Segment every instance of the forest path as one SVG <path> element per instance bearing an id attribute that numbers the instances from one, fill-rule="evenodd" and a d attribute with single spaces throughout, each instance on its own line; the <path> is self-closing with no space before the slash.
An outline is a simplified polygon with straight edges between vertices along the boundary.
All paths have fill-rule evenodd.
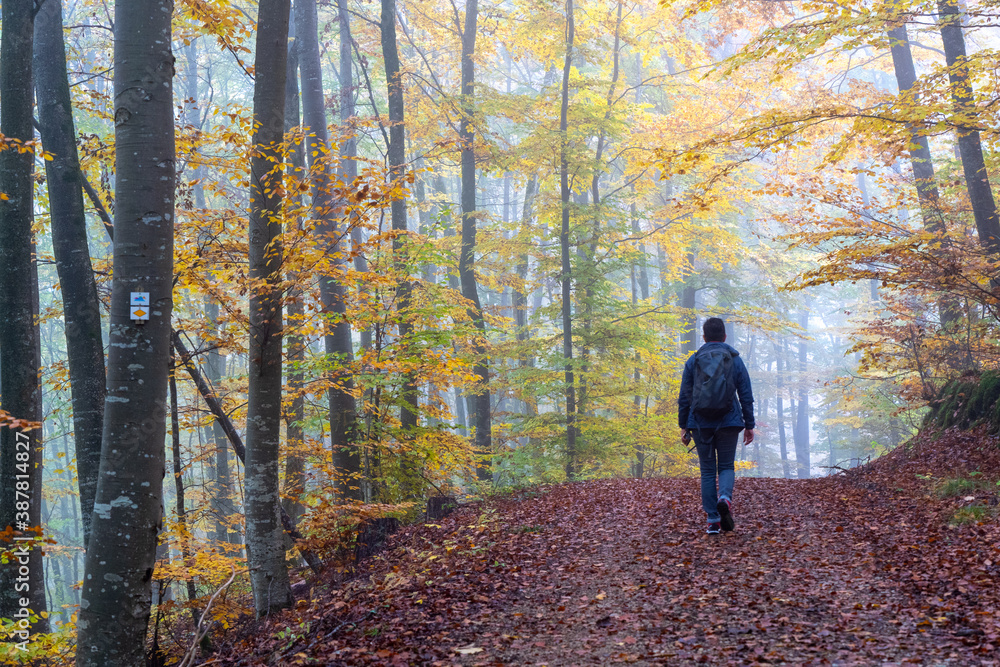
<path id="1" fill-rule="evenodd" d="M 484 657 L 508 664 L 718 663 L 881 664 L 909 659 L 920 662 L 972 664 L 984 655 L 969 652 L 957 638 L 970 630 L 963 625 L 937 623 L 894 570 L 897 511 L 856 489 L 831 482 L 739 479 L 735 507 L 737 530 L 717 536 L 705 535 L 697 480 L 612 481 L 561 487 L 541 499 L 521 503 L 504 512 L 509 525 L 537 526 L 540 516 L 558 517 L 558 521 L 545 523 L 520 553 L 511 550 L 512 561 L 518 562 L 516 603 L 478 627 Z M 920 543 L 904 547 L 920 551 Z M 913 517 L 900 519 L 911 526 Z"/>
<path id="2" fill-rule="evenodd" d="M 303 603 L 281 625 L 309 630 L 291 642 L 259 629 L 219 663 L 237 665 L 536 665 L 683 664 L 999 665 L 1000 645 L 1000 525 L 996 520 L 955 529 L 946 525 L 956 503 L 927 495 L 927 482 L 903 461 L 816 480 L 738 478 L 734 500 L 735 532 L 706 536 L 697 479 L 603 480 L 552 486 L 460 509 L 439 523 L 410 527 L 393 538 L 393 547 L 363 566 L 356 577 Z M 978 461 L 962 462 L 942 451 L 939 464 L 972 470 Z"/>

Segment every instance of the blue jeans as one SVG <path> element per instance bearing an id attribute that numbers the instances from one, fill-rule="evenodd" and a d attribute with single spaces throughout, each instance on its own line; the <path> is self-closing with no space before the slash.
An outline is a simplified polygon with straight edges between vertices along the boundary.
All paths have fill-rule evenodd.
<path id="1" fill-rule="evenodd" d="M 720 521 L 720 516 L 717 510 L 718 501 L 722 498 L 732 500 L 735 477 L 734 466 L 738 437 L 742 427 L 727 427 L 715 430 L 705 429 L 699 430 L 693 429 L 692 434 L 697 447 L 701 477 L 701 492 L 703 508 L 707 515 L 708 524 Z M 716 485 L 716 475 L 718 475 L 718 489 Z"/>

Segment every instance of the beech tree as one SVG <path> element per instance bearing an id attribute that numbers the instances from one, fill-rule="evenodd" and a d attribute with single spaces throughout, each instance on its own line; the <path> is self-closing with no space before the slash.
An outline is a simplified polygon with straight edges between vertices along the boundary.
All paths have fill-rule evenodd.
<path id="1" fill-rule="evenodd" d="M 963 171 L 980 243 L 994 257 L 1000 255 L 1000 222 L 986 167 L 982 144 L 976 124 L 972 85 L 968 70 L 968 62 L 958 0 L 939 0 L 940 30 L 947 63 L 951 94 L 954 104 L 956 133 Z"/>
<path id="2" fill-rule="evenodd" d="M 302 392 L 305 382 L 304 364 L 306 357 L 307 340 L 296 328 L 302 326 L 305 319 L 304 293 L 291 293 L 287 309 L 290 330 L 286 333 L 288 370 L 287 379 L 288 389 L 293 395 L 286 416 L 286 430 L 287 452 L 285 463 L 283 506 L 293 523 L 297 523 L 304 509 L 300 499 L 305 490 L 305 455 L 303 451 L 304 437 L 303 421 L 305 416 L 305 400 Z M 298 42 L 295 35 L 295 17 L 297 8 L 293 5 L 289 28 L 286 71 L 284 119 L 285 136 L 291 141 L 291 135 L 300 125 L 300 98 L 298 82 Z M 305 172 L 305 148 L 301 141 L 292 141 L 285 159 L 296 175 Z M 296 211 L 286 223 L 289 228 L 302 230 L 302 220 L 297 211 L 302 205 L 302 197 L 296 193 L 289 193 L 288 204 Z M 299 278 L 298 272 L 290 271 L 287 277 L 289 283 L 297 283 Z"/>
<path id="3" fill-rule="evenodd" d="M 33 62 L 42 148 L 53 157 L 45 162 L 51 220 L 52 241 L 63 298 L 67 355 L 73 408 L 73 427 L 85 546 L 88 540 L 100 459 L 105 392 L 105 371 L 100 308 L 88 244 L 81 171 L 78 157 L 63 34 L 62 0 L 46 0 L 39 9 L 35 19 L 34 56 Z"/>
<path id="4" fill-rule="evenodd" d="M 464 25 L 462 32 L 461 73 L 461 115 L 459 136 L 461 140 L 461 177 L 462 231 L 459 270 L 462 294 L 471 304 L 469 315 L 478 332 L 474 345 L 476 357 L 474 371 L 479 383 L 468 395 L 471 420 L 475 428 L 475 448 L 480 457 L 484 457 L 478 468 L 481 477 L 489 477 L 488 459 L 491 451 L 491 405 L 489 385 L 489 366 L 485 342 L 486 332 L 476 275 L 475 260 L 477 224 L 476 212 L 475 93 L 475 51 L 478 16 L 478 0 L 467 0 Z"/>
<path id="5" fill-rule="evenodd" d="M 387 158 L 390 177 L 394 185 L 402 189 L 406 178 L 405 113 L 404 97 L 396 32 L 396 0 L 381 0 L 380 32 L 387 88 L 389 130 L 388 137 Z M 401 257 L 407 232 L 407 201 L 401 194 L 396 194 L 391 201 L 391 225 L 395 234 L 392 245 L 398 271 L 405 271 L 405 265 Z M 400 427 L 404 435 L 411 433 L 418 423 L 418 388 L 412 377 L 407 376 L 403 383 L 400 408 Z M 398 332 L 403 347 L 407 346 L 413 327 L 409 315 L 412 288 L 408 276 L 404 272 L 399 278 L 397 293 L 397 309 L 400 314 Z"/>
<path id="6" fill-rule="evenodd" d="M 941 206 L 939 191 L 935 179 L 934 165 L 927 136 L 917 131 L 916 123 L 909 123 L 911 131 L 907 146 L 924 228 L 928 231 L 942 235 L 947 229 Z M 906 22 L 902 21 L 887 31 L 890 41 L 890 49 L 895 77 L 900 95 L 911 94 L 917 79 L 911 49 Z M 954 299 L 943 296 L 938 302 L 940 317 L 943 325 L 952 326 L 960 316 L 959 308 Z"/>
<path id="7" fill-rule="evenodd" d="M 319 222 L 317 230 L 330 258 L 331 270 L 320 278 L 321 299 L 331 321 L 324 339 L 326 352 L 335 362 L 335 371 L 329 391 L 329 420 L 334 464 L 338 469 L 338 489 L 343 496 L 360 499 L 360 456 L 355 440 L 356 405 L 353 393 L 354 381 L 349 369 L 354 357 L 350 324 L 346 317 L 345 289 L 335 274 L 344 263 L 347 254 L 341 244 L 349 244 L 348 232 L 337 224 L 337 219 L 343 212 L 343 203 L 338 204 L 330 161 L 332 153 L 329 141 L 324 101 L 323 80 L 320 57 L 316 0 L 296 0 L 295 12 L 297 51 L 301 76 L 303 123 L 306 135 L 306 155 L 311 172 L 312 214 Z"/>
<path id="8" fill-rule="evenodd" d="M 115 5 L 114 113 L 116 149 L 114 274 L 112 283 L 108 383 L 100 464 L 78 626 L 76 662 L 81 666 L 136 665 L 143 662 L 157 540 L 162 518 L 162 489 L 165 461 L 165 420 L 172 306 L 175 158 L 172 79 L 174 72 L 171 27 L 173 3 L 169 0 L 118 0 Z M 141 311 L 149 320 L 132 320 L 133 294 Z"/>
<path id="9" fill-rule="evenodd" d="M 560 123 L 560 181 L 561 225 L 559 238 L 561 257 L 561 277 L 563 354 L 565 366 L 566 444 L 566 477 L 573 480 L 577 472 L 576 430 L 576 399 L 573 360 L 572 275 L 570 235 L 570 200 L 571 192 L 569 182 L 569 146 L 568 137 L 569 83 L 573 55 L 574 35 L 574 0 L 566 0 L 566 23 L 565 52 L 562 78 Z"/>
<path id="10" fill-rule="evenodd" d="M 282 283 L 281 202 L 283 196 L 280 145 L 283 140 L 288 31 L 290 0 L 262 0 L 258 7 L 253 115 L 254 123 L 250 177 L 249 270 L 252 287 L 249 300 L 250 324 L 246 460 L 246 541 L 255 607 L 258 617 L 289 606 L 292 600 L 284 547 L 279 485 L 282 382 Z"/>
<path id="11" fill-rule="evenodd" d="M 808 346 L 807 339 L 803 337 L 799 342 L 798 349 L 798 369 L 799 373 L 797 411 L 793 436 L 796 458 L 797 477 L 802 480 L 811 477 L 809 403 L 809 392 L 806 377 L 806 373 L 808 366 Z M 807 304 L 799 313 L 799 324 L 805 333 L 808 333 L 809 310 Z"/>
<path id="12" fill-rule="evenodd" d="M 28 598 L 31 611 L 38 615 L 46 610 L 41 548 L 31 548 L 27 538 L 40 534 L 42 502 L 42 409 L 39 370 L 41 366 L 40 340 L 37 320 L 38 308 L 37 269 L 33 233 L 33 181 L 32 78 L 33 4 L 26 2 L 7 2 L 2 5 L 2 35 L 0 41 L 0 130 L 6 143 L 0 149 L 0 321 L 0 408 L 18 423 L 0 419 L 0 529 L 17 537 L 4 539 L 1 546 L 17 556 L 0 566 L 0 617 L 23 619 L 21 598 Z M 28 582 L 18 581 L 21 566 L 28 565 Z M 43 619 L 34 629 L 44 632 L 48 626 Z"/>

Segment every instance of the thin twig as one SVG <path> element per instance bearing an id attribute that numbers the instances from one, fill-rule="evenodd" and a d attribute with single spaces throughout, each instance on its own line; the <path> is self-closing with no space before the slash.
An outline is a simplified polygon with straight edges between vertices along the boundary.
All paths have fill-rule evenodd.
<path id="1" fill-rule="evenodd" d="M 178 667 L 188 667 L 194 664 L 194 660 L 197 652 L 198 646 L 208 631 L 205 621 L 208 614 L 217 597 L 231 585 L 235 579 L 236 571 L 231 565 L 232 574 L 228 581 L 221 587 L 215 591 L 209 600 L 203 612 L 195 629 L 195 635 L 190 648 L 183 658 Z"/>

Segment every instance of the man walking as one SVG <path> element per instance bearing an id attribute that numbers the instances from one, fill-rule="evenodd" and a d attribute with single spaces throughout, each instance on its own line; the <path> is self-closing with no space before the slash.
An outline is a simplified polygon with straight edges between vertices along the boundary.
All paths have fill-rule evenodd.
<path id="1" fill-rule="evenodd" d="M 752 443 L 754 436 L 753 394 L 749 374 L 737 350 L 726 343 L 725 325 L 722 319 L 714 317 L 706 320 L 703 326 L 704 345 L 685 363 L 678 402 L 680 427 L 685 430 L 682 440 L 686 446 L 694 438 L 699 458 L 703 509 L 707 515 L 708 534 L 719 534 L 720 530 L 733 531 L 735 524 L 732 509 L 732 503 L 735 475 L 734 464 L 739 432 L 744 429 L 744 444 Z"/>

